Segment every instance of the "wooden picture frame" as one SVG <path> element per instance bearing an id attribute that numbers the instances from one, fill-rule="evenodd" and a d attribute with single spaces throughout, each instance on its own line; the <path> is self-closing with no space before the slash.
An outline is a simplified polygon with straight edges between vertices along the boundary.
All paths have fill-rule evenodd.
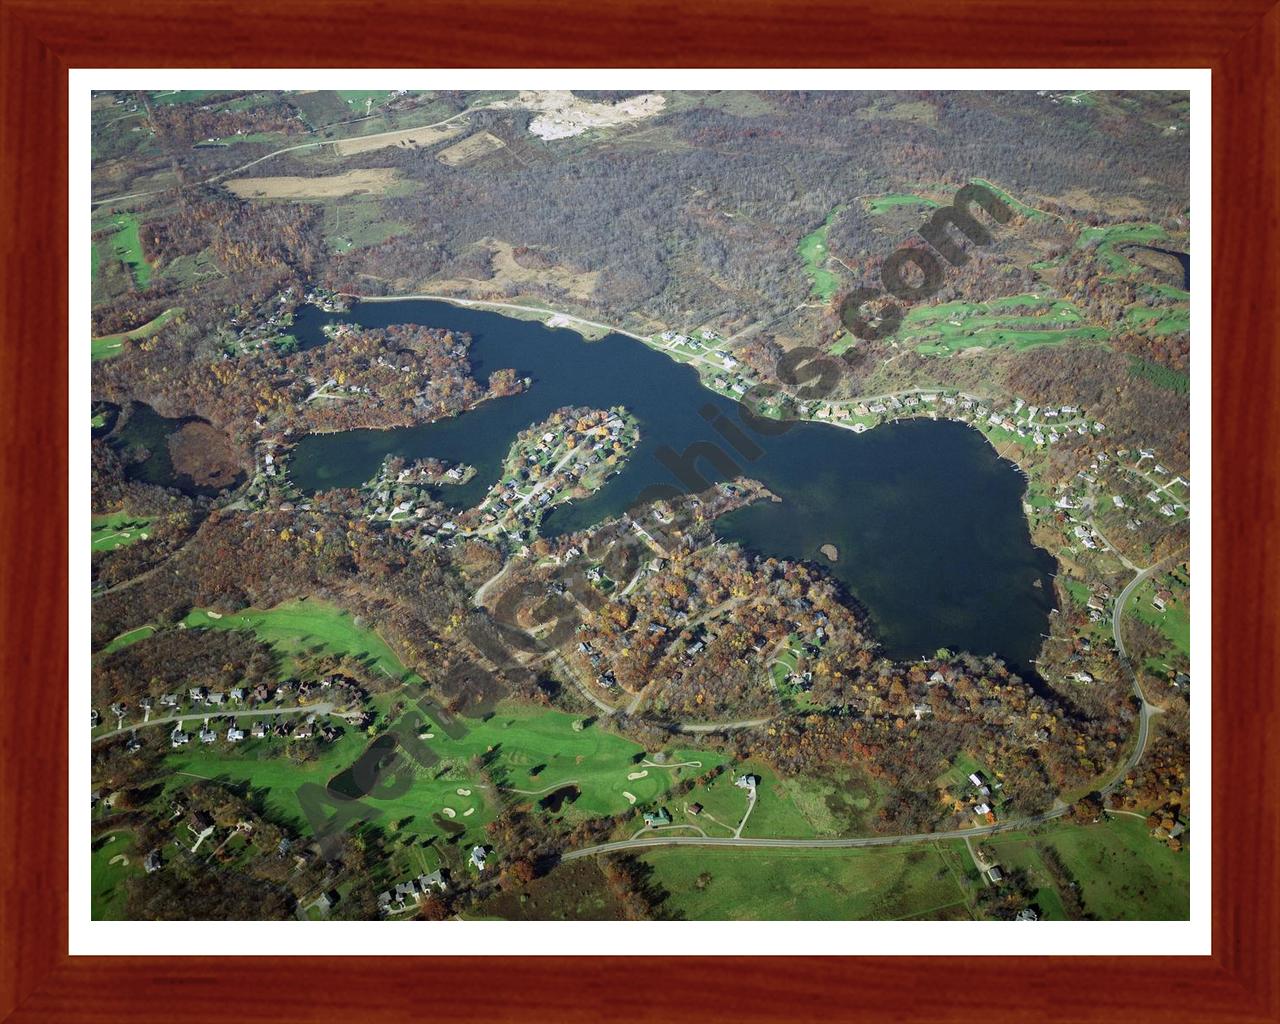
<path id="1" fill-rule="evenodd" d="M 0 351 L 0 417 L 4 426 L 0 680 L 4 718 L 0 740 L 0 1021 L 287 1021 L 416 1019 L 598 1021 L 603 1019 L 1038 1021 L 1062 1020 L 1269 1021 L 1280 1020 L 1277 758 L 1273 748 L 1278 654 L 1276 535 L 1280 360 L 1275 351 L 1278 281 L 1275 226 L 1280 218 L 1280 7 L 1261 2 L 1110 3 L 1094 0 L 1023 5 L 925 0 L 854 6 L 745 0 L 730 9 L 659 4 L 495 3 L 482 6 L 313 2 L 137 4 L 1 0 L 0 46 L 5 74 L 3 135 L 4 343 Z M 72 67 L 429 67 L 480 64 L 492 66 L 983 67 L 1209 67 L 1213 75 L 1213 430 L 1218 472 L 1212 488 L 1213 557 L 1213 950 L 1211 956 L 1058 958 L 793 958 L 764 964 L 743 958 L 491 958 L 438 962 L 386 957 L 71 957 L 67 950 L 68 541 L 67 536 L 67 72 Z"/>

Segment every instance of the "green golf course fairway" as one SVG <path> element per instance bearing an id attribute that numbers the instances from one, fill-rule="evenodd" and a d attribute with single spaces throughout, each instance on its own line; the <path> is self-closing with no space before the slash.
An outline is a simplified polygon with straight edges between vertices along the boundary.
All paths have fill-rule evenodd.
<path id="1" fill-rule="evenodd" d="M 376 632 L 356 623 L 351 614 L 316 598 L 283 603 L 271 609 L 252 609 L 220 615 L 206 610 L 193 610 L 184 621 L 187 628 L 251 629 L 265 642 L 272 644 L 281 655 L 290 657 L 305 650 L 320 648 L 332 653 L 349 655 L 364 660 L 372 669 L 403 681 L 410 675 L 395 653 Z"/>
<path id="2" fill-rule="evenodd" d="M 405 830 L 425 834 L 447 833 L 433 815 L 471 831 L 493 819 L 503 792 L 517 803 L 534 803 L 559 789 L 575 785 L 581 795 L 561 806 L 567 820 L 628 812 L 633 806 L 623 792 L 636 796 L 637 829 L 640 809 L 656 800 L 677 781 L 700 774 L 725 759 L 710 752 L 669 751 L 666 762 L 673 767 L 645 766 L 646 751 L 639 745 L 593 725 L 575 732 L 573 716 L 554 711 L 501 707 L 485 720 L 455 719 L 466 732 L 454 739 L 430 720 L 418 729 L 416 716 L 402 719 L 407 734 L 416 737 L 439 760 L 429 765 L 409 764 L 410 781 L 407 791 L 390 799 L 364 798 L 365 805 L 380 813 L 380 823 L 412 817 Z M 169 764 L 178 774 L 248 783 L 251 788 L 263 790 L 268 809 L 309 832 L 296 791 L 304 783 L 323 785 L 356 762 L 371 738 L 347 728 L 346 733 L 312 760 L 298 764 L 282 752 L 289 741 L 281 738 L 246 741 L 229 750 L 225 744 L 199 749 L 183 748 L 169 757 Z M 394 784 L 396 772 L 389 769 L 383 786 Z M 177 774 L 170 784 L 183 785 L 186 776 Z M 483 761 L 483 771 L 477 768 L 472 759 Z M 455 811 L 450 819 L 444 807 Z"/>

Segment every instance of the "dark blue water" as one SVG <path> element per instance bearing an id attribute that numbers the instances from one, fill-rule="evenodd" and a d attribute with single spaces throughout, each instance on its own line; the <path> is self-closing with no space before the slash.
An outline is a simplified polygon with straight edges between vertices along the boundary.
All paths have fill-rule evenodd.
<path id="1" fill-rule="evenodd" d="M 733 460 L 720 466 L 704 457 L 689 461 L 706 482 L 743 475 L 758 479 L 784 500 L 745 508 L 717 521 L 716 533 L 766 555 L 812 561 L 828 569 L 869 612 L 888 656 L 916 658 L 940 647 L 999 655 L 1020 670 L 1029 671 L 1053 606 L 1052 557 L 1032 545 L 1021 507 L 1024 479 L 1011 463 L 999 459 L 980 433 L 960 423 L 915 420 L 883 426 L 863 434 L 817 423 L 796 423 L 780 437 L 746 433 L 762 451 L 755 459 L 744 458 L 719 436 L 703 413 L 714 410 L 740 426 L 737 405 L 701 387 L 695 372 L 634 340 L 616 334 L 589 344 L 570 331 L 443 303 L 408 301 L 362 304 L 334 318 L 308 306 L 295 319 L 294 332 L 305 344 L 327 320 L 340 319 L 371 327 L 411 322 L 470 333 L 471 357 L 477 379 L 508 366 L 534 383 L 521 395 L 492 400 L 452 420 L 390 431 L 358 430 L 303 438 L 289 463 L 294 480 L 304 491 L 363 484 L 388 454 L 466 462 L 479 471 L 468 485 L 438 489 L 437 497 L 460 508 L 474 505 L 500 475 L 501 463 L 515 435 L 562 405 L 625 406 L 639 421 L 642 439 L 624 469 L 590 499 L 552 510 L 543 532 L 553 535 L 585 527 L 625 511 L 645 489 L 658 484 L 688 489 L 657 456 L 664 447 L 678 454 L 709 441 Z M 823 543 L 836 546 L 840 558 L 832 565 L 818 553 Z"/>

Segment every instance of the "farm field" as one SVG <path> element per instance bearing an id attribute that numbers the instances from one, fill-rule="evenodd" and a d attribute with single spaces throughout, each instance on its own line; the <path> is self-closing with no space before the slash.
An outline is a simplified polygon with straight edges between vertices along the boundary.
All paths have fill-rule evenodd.
<path id="1" fill-rule="evenodd" d="M 465 123 L 430 127 L 409 128 L 370 136 L 356 137 L 334 141 L 333 146 L 338 156 L 350 156 L 393 146 L 409 148 L 420 148 L 432 146 L 461 134 L 465 129 Z"/>
<path id="2" fill-rule="evenodd" d="M 455 167 L 470 164 L 493 152 L 506 147 L 504 142 L 488 131 L 480 131 L 440 151 L 437 155 L 437 159 L 448 166 Z"/>
<path id="3" fill-rule="evenodd" d="M 641 859 L 653 868 L 652 880 L 670 894 L 663 908 L 690 920 L 891 920 L 926 917 L 959 908 L 967 920 L 967 893 L 957 873 L 935 844 L 919 844 L 913 847 L 821 850 L 775 850 L 678 847 L 646 851 Z"/>
<path id="4" fill-rule="evenodd" d="M 342 174 L 316 177 L 283 176 L 269 177 L 252 177 L 231 179 L 226 182 L 227 188 L 241 198 L 255 199 L 284 200 L 332 198 L 356 194 L 385 192 L 398 178 L 398 172 L 392 168 L 367 168 L 348 171 Z"/>

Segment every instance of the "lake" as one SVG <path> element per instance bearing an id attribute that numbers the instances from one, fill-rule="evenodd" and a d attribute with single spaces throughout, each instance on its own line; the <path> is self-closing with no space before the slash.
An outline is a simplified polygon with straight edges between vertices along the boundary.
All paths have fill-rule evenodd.
<path id="1" fill-rule="evenodd" d="M 289 472 L 303 491 L 363 485 L 388 454 L 469 463 L 478 471 L 467 485 L 437 488 L 436 498 L 459 508 L 475 505 L 496 480 L 515 434 L 562 406 L 625 406 L 640 422 L 641 440 L 626 466 L 592 498 L 553 510 L 543 522 L 546 535 L 570 532 L 622 513 L 649 485 L 681 485 L 657 455 L 664 447 L 681 453 L 698 443 L 712 443 L 732 457 L 733 465 L 717 467 L 701 457 L 694 467 L 708 482 L 740 475 L 758 479 L 782 499 L 741 509 L 717 521 L 716 534 L 765 555 L 814 562 L 832 574 L 869 613 L 886 655 L 903 659 L 931 655 L 939 647 L 1000 656 L 1022 673 L 1030 673 L 1053 605 L 1053 557 L 1032 545 L 1021 507 L 1025 479 L 1012 463 L 1000 459 L 978 431 L 954 421 L 910 420 L 859 433 L 820 423 L 796 423 L 779 437 L 748 434 L 763 453 L 749 462 L 731 449 L 705 417 L 719 413 L 741 426 L 736 404 L 702 387 L 694 370 L 627 337 L 613 334 L 590 344 L 572 331 L 439 302 L 402 300 L 359 304 L 346 314 L 326 314 L 308 305 L 295 317 L 293 332 L 303 344 L 316 344 L 323 323 L 338 320 L 373 328 L 408 322 L 470 333 L 473 372 L 479 380 L 506 366 L 533 381 L 523 394 L 489 401 L 454 419 L 392 431 L 358 430 L 307 436 L 293 449 Z M 819 549 L 829 543 L 838 551 L 834 564 Z"/>

